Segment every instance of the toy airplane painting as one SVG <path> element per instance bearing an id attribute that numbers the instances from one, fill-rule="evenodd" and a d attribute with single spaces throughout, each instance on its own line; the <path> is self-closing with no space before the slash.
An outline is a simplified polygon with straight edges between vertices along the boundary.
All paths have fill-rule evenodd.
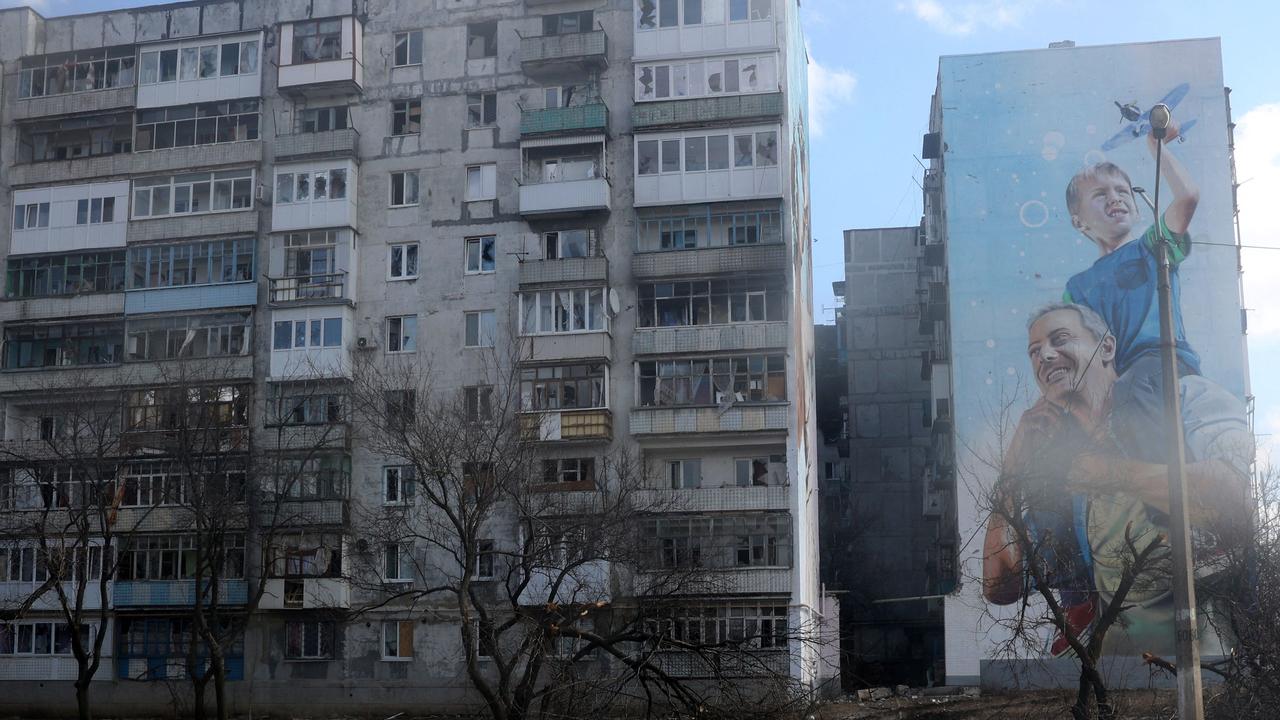
<path id="1" fill-rule="evenodd" d="M 1114 101 L 1122 117 L 1122 121 L 1129 123 L 1100 146 L 1103 151 L 1110 151 L 1136 138 L 1144 136 L 1150 132 L 1149 111 L 1141 111 L 1136 103 L 1122 103 Z M 1164 104 L 1172 110 L 1187 94 L 1190 88 L 1189 83 L 1182 83 L 1171 90 L 1158 102 Z M 1196 124 L 1196 119 L 1179 122 L 1179 142 L 1183 141 L 1187 132 Z"/>

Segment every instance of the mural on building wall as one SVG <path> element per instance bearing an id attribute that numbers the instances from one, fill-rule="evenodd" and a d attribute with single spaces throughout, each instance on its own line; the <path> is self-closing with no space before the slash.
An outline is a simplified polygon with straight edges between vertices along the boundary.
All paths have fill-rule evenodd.
<path id="1" fill-rule="evenodd" d="M 1217 40 L 1054 50 L 943 59 L 942 72 L 957 439 L 968 455 L 959 501 L 963 537 L 976 537 L 968 558 L 968 608 L 990 627 L 980 657 L 991 657 L 1003 639 L 1000 620 L 1014 617 L 1025 599 L 1042 608 L 1041 588 L 1050 589 L 1072 628 L 1086 636 L 1115 598 L 1133 551 L 1168 535 L 1168 497 L 1156 261 L 1158 243 L 1164 242 L 1173 263 L 1173 302 L 1194 548 L 1206 656 L 1229 651 L 1231 640 L 1207 627 L 1218 615 L 1209 586 L 1227 572 L 1223 537 L 1247 518 L 1252 439 L 1246 416 L 1247 384 L 1232 211 L 1227 122 Z M 1172 655 L 1174 647 L 1168 549 L 1164 542 L 1124 597 L 1122 620 L 1107 636 L 1107 653 Z M 1047 656 L 1070 652 L 1064 634 L 1046 626 L 1025 650 Z M 1151 129 L 1147 111 L 1159 101 L 1172 107 L 1174 120 L 1162 142 Z M 1156 151 L 1161 142 L 1159 217 L 1155 216 Z"/>

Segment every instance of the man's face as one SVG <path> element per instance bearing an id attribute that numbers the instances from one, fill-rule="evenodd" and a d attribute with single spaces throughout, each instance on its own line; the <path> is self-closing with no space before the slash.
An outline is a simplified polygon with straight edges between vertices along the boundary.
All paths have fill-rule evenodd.
<path id="1" fill-rule="evenodd" d="M 1137 211 L 1131 186 L 1124 176 L 1116 173 L 1108 173 L 1081 181 L 1078 188 L 1078 205 L 1073 212 L 1072 221 L 1074 226 L 1109 251 L 1126 241 L 1130 236 Z"/>
<path id="2" fill-rule="evenodd" d="M 1084 325 L 1078 312 L 1068 309 L 1059 309 L 1047 313 L 1034 322 L 1028 333 L 1028 353 L 1038 386 L 1043 396 L 1052 403 L 1066 407 L 1075 392 L 1105 381 L 1114 352 L 1114 343 L 1110 341 L 1100 342 Z"/>

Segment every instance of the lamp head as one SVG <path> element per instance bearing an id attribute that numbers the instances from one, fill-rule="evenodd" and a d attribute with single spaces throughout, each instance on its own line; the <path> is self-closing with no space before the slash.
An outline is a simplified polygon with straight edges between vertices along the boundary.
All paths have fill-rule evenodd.
<path id="1" fill-rule="evenodd" d="M 1160 103 L 1151 108 L 1148 115 L 1155 137 L 1159 139 L 1163 139 L 1172 120 L 1170 108 L 1165 103 Z"/>

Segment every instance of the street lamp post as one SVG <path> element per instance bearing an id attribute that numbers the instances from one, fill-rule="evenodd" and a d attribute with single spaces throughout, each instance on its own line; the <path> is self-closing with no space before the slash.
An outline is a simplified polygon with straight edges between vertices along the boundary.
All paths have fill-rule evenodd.
<path id="1" fill-rule="evenodd" d="M 1173 594 L 1175 605 L 1176 656 L 1179 720 L 1203 720 L 1202 686 L 1189 520 L 1186 504 L 1187 486 L 1184 468 L 1185 454 L 1172 300 L 1171 269 L 1168 244 L 1159 210 L 1162 147 L 1172 118 L 1170 108 L 1162 103 L 1152 108 L 1148 116 L 1156 141 L 1156 172 L 1154 196 L 1155 227 L 1157 235 L 1158 290 L 1165 419 L 1169 447 L 1167 464 L 1170 499 L 1169 523 L 1173 570 Z"/>

